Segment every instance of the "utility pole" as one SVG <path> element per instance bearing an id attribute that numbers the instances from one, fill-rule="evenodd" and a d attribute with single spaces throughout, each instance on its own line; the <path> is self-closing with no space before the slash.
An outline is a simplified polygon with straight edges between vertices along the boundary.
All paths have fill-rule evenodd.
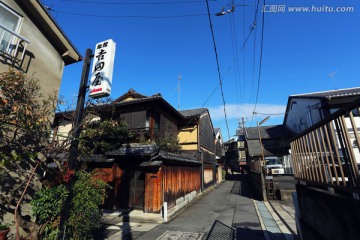
<path id="1" fill-rule="evenodd" d="M 79 89 L 77 104 L 74 116 L 73 128 L 72 129 L 71 143 L 69 151 L 68 166 L 69 170 L 73 171 L 77 169 L 78 157 L 78 147 L 79 143 L 78 140 L 80 135 L 81 129 L 81 123 L 83 119 L 83 113 L 86 93 L 89 73 L 90 69 L 91 58 L 93 57 L 91 48 L 86 50 L 82 72 Z M 60 226 L 59 225 L 60 233 L 58 239 L 62 239 L 66 237 L 65 234 L 65 224 L 70 216 L 70 205 L 72 198 L 72 190 L 74 183 L 74 177 L 72 177 L 67 187 L 69 194 L 63 204 L 61 213 Z"/>
<path id="2" fill-rule="evenodd" d="M 90 69 L 90 65 L 92 56 L 92 50 L 87 48 L 82 71 L 82 72 L 79 89 L 77 104 L 75 112 L 73 127 L 72 132 L 72 140 L 70 148 L 69 157 L 68 161 L 70 170 L 76 170 L 77 165 L 78 149 L 78 139 L 81 131 L 81 124 L 83 117 L 83 113 L 86 93 L 89 73 Z"/>

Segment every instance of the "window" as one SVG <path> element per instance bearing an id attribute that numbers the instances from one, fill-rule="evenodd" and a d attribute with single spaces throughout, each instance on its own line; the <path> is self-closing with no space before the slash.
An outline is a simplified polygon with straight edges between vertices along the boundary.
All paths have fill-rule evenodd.
<path id="1" fill-rule="evenodd" d="M 158 130 L 160 126 L 159 127 L 160 123 L 160 115 L 158 113 L 154 112 L 147 112 L 146 121 L 146 128 L 148 128 L 152 130 Z"/>
<path id="2" fill-rule="evenodd" d="M 12 48 L 11 47 L 12 41 L 13 41 L 14 33 L 18 33 L 19 31 L 22 20 L 22 16 L 4 4 L 0 2 L 0 51 L 7 51 Z"/>

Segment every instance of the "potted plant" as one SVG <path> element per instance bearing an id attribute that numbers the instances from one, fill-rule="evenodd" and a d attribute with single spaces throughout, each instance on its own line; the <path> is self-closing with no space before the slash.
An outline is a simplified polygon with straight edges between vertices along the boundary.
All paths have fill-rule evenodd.
<path id="1" fill-rule="evenodd" d="M 8 238 L 6 237 L 10 230 L 9 225 L 4 223 L 1 223 L 0 221 L 0 240 L 5 240 Z"/>

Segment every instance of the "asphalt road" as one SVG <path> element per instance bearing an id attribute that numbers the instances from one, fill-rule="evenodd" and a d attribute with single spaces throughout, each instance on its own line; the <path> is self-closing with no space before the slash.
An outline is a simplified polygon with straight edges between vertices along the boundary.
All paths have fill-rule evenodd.
<path id="1" fill-rule="evenodd" d="M 145 233 L 137 239 L 147 240 L 152 239 L 219 239 L 233 239 L 236 235 L 236 239 L 241 239 L 264 240 L 264 236 L 254 204 L 251 198 L 252 192 L 248 183 L 247 175 L 235 175 L 232 179 L 225 181 L 213 189 L 202 195 L 201 199 L 195 202 L 175 218 L 169 222 L 157 226 Z M 183 238 L 179 238 L 180 234 L 183 234 Z"/>
<path id="2" fill-rule="evenodd" d="M 284 176 L 274 176 L 274 187 L 275 189 L 290 190 L 296 190 L 295 186 L 296 180 L 295 181 L 294 176 L 290 176 L 286 175 Z"/>

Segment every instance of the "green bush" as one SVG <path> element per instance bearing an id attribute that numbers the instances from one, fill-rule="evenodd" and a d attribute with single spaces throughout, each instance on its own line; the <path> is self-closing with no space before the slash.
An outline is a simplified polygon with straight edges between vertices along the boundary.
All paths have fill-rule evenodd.
<path id="1" fill-rule="evenodd" d="M 36 194 L 34 198 L 31 202 L 33 213 L 37 217 L 37 222 L 41 224 L 45 224 L 44 238 L 49 240 L 52 239 L 57 239 L 59 232 L 60 212 L 61 214 L 62 205 L 68 195 L 68 192 L 64 185 L 55 186 L 50 188 L 44 187 Z"/>
<path id="2" fill-rule="evenodd" d="M 73 197 L 71 202 L 70 213 L 70 217 L 66 225 L 65 234 L 67 239 L 81 240 L 82 239 L 92 239 L 92 231 L 98 227 L 99 225 L 102 214 L 100 210 L 100 207 L 105 196 L 106 187 L 106 183 L 101 180 L 94 178 L 93 174 L 82 171 L 76 172 L 76 180 L 72 189 L 72 193 Z M 44 188 L 39 191 L 31 202 L 33 208 L 33 212 L 36 217 L 39 224 L 45 224 L 45 230 L 41 237 L 44 239 L 57 239 L 59 232 L 60 216 L 63 204 L 69 194 L 64 185 L 61 185 L 50 188 Z"/>
<path id="3" fill-rule="evenodd" d="M 84 124 L 83 129 L 80 136 L 80 151 L 85 155 L 98 154 L 102 154 L 107 151 L 118 149 L 128 138 L 128 133 L 126 127 L 126 123 L 120 120 L 104 120 L 97 121 L 92 121 L 88 123 Z"/>
<path id="4" fill-rule="evenodd" d="M 73 190 L 73 196 L 69 220 L 67 224 L 67 234 L 70 238 L 79 240 L 82 239 L 92 239 L 92 231 L 99 227 L 100 220 L 102 215 L 100 209 L 103 199 L 105 195 L 106 187 L 106 183 L 93 177 L 92 173 L 88 173 L 81 171 L 76 174 L 77 179 L 74 185 Z"/>

